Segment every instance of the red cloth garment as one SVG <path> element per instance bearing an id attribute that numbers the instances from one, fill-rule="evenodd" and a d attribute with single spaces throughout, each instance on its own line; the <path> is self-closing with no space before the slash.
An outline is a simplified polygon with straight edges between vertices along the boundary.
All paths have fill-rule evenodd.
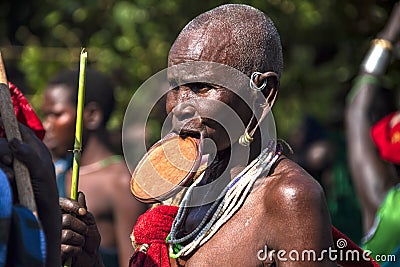
<path id="1" fill-rule="evenodd" d="M 332 233 L 335 249 L 339 251 L 334 255 L 338 256 L 337 265 L 345 267 L 380 267 L 380 265 L 373 260 L 369 255 L 365 254 L 363 249 L 362 249 L 350 239 L 333 226 L 332 227 Z M 357 255 L 359 256 L 359 260 L 352 260 L 352 255 Z M 354 253 L 349 252 L 355 252 Z"/>
<path id="2" fill-rule="evenodd" d="M 134 241 L 140 245 L 147 244 L 148 248 L 147 251 L 141 251 L 139 247 L 131 257 L 129 265 L 131 267 L 170 267 L 168 248 L 166 241 L 166 239 L 171 229 L 172 224 L 178 211 L 178 207 L 172 206 L 160 205 L 147 211 L 139 217 L 133 231 Z"/>
<path id="3" fill-rule="evenodd" d="M 371 127 L 371 136 L 373 141 L 377 147 L 379 151 L 381 157 L 385 160 L 395 164 L 400 164 L 400 123 L 397 123 L 391 127 L 390 123 L 392 119 L 396 114 L 396 111 L 386 116 Z"/>
<path id="4" fill-rule="evenodd" d="M 45 131 L 40 120 L 26 98 L 24 96 L 18 89 L 16 86 L 9 82 L 8 83 L 15 114 L 18 121 L 32 129 L 39 139 L 43 140 L 45 133 Z M 1 129 L 0 133 L 0 137 L 5 137 L 4 129 Z"/>
<path id="5" fill-rule="evenodd" d="M 137 244 L 141 245 L 145 244 L 149 245 L 147 252 L 145 251 L 141 251 L 139 246 L 131 257 L 129 265 L 131 267 L 170 267 L 168 248 L 166 241 L 166 239 L 170 231 L 174 218 L 178 212 L 178 207 L 161 205 L 149 210 L 139 217 L 133 231 L 133 235 Z M 362 249 L 346 236 L 333 226 L 332 227 L 332 234 L 336 251 L 338 252 L 333 255 L 337 257 L 337 265 L 344 267 L 380 267 L 369 255 L 366 255 Z M 356 251 L 359 256 L 359 260 L 352 260 L 351 256 L 352 254 L 347 253 L 349 256 L 346 258 L 346 251 L 352 252 Z"/>

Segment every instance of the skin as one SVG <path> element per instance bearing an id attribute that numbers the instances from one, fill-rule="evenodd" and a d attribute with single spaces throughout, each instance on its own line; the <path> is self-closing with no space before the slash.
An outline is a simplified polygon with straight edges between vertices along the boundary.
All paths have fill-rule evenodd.
<path id="1" fill-rule="evenodd" d="M 333 246 L 330 220 L 322 190 L 318 183 L 298 165 L 282 156 L 272 169 L 270 175 L 260 178 L 241 208 L 209 241 L 188 257 L 179 260 L 169 259 L 172 266 L 218 266 L 336 266 L 334 262 L 327 261 L 311 262 L 284 260 L 274 257 L 270 261 L 257 260 L 257 253 L 267 245 L 269 249 L 290 251 L 295 250 L 300 251 L 313 249 L 316 253 Z M 244 148 L 236 143 L 232 145 L 227 141 L 226 132 L 211 119 L 221 116 L 221 105 L 209 105 L 208 99 L 225 103 L 237 113 L 246 126 L 252 114 L 243 102 L 228 89 L 208 84 L 190 83 L 174 87 L 167 95 L 166 109 L 172 116 L 174 131 L 184 135 L 197 136 L 201 133 L 215 142 L 217 149 L 215 157 L 206 170 L 204 176 L 204 182 L 209 182 L 221 174 L 225 180 L 229 180 L 245 167 L 240 164 Z M 267 72 L 271 69 L 258 69 L 257 64 L 264 65 L 266 58 L 255 58 L 251 64 L 241 62 L 240 54 L 247 58 L 252 51 L 242 51 L 242 46 L 237 44 L 237 40 L 231 39 L 232 30 L 229 23 L 221 27 L 213 24 L 213 18 L 205 18 L 201 27 L 192 31 L 188 30 L 177 38 L 169 53 L 169 66 L 192 61 L 211 61 L 232 66 L 247 66 L 242 72 L 250 76 L 252 71 Z M 190 231 L 200 222 L 204 215 L 204 208 L 191 208 L 184 224 L 184 230 Z M 266 33 L 256 27 L 242 27 L 252 42 L 241 42 L 250 50 L 261 46 L 256 39 Z M 279 85 L 279 79 L 274 77 L 263 92 L 269 105 L 273 106 Z M 250 151 L 250 161 L 260 153 L 260 135 L 256 132 Z M 253 13 L 245 11 L 239 21 L 247 21 L 253 19 Z M 173 77 L 169 77 L 171 84 L 176 84 Z M 255 22 L 262 21 L 256 17 Z"/>
<path id="2" fill-rule="evenodd" d="M 267 245 L 269 249 L 290 251 L 294 249 L 300 251 L 307 249 L 313 249 L 317 252 L 332 246 L 332 242 L 330 221 L 322 189 L 314 179 L 295 163 L 283 157 L 278 162 L 269 176 L 261 178 L 241 209 L 206 243 L 188 258 L 179 260 L 179 264 L 187 266 L 276 266 L 321 266 L 335 266 L 334 262 L 308 262 L 284 261 L 274 258 L 273 262 L 257 260 L 257 252 Z M 245 166 L 238 166 L 234 161 L 228 165 L 229 155 L 225 150 L 230 148 L 221 129 L 208 122 L 207 118 L 215 118 L 220 110 L 218 105 L 212 106 L 207 105 L 207 99 L 220 101 L 228 105 L 244 118 L 249 118 L 251 115 L 238 98 L 226 88 L 213 88 L 205 84 L 186 84 L 173 89 L 167 95 L 167 112 L 172 112 L 174 125 L 178 128 L 182 125 L 190 125 L 183 132 L 203 131 L 205 136 L 212 138 L 216 143 L 218 150 L 216 158 L 206 172 L 205 180 L 210 181 L 221 171 L 213 166 L 226 165 L 225 175 L 231 177 Z M 214 36 L 222 36 L 223 32 L 217 28 L 208 28 L 186 34 L 191 38 L 177 39 L 170 51 L 169 58 L 169 66 L 192 61 L 211 61 L 229 65 L 235 65 L 235 63 L 214 51 L 227 51 L 225 44 L 216 44 L 210 45 L 208 41 Z M 185 230 L 190 232 L 201 220 L 204 214 L 201 207 L 192 209 L 185 222 Z M 232 158 L 239 157 L 240 146 L 236 143 L 232 145 Z M 279 83 L 276 79 L 274 85 L 267 89 L 265 95 L 275 94 Z M 257 154 L 257 150 L 253 146 L 250 153 L 251 161 Z M 189 103 L 193 106 L 185 114 L 185 103 Z M 194 42 L 198 53 L 191 53 Z M 272 105 L 276 95 L 274 95 L 268 101 Z M 177 267 L 177 262 L 172 259 L 171 264 Z M 180 108 L 173 109 L 179 105 L 184 105 Z M 201 119 L 195 116 L 197 111 Z M 255 145 L 260 140 L 255 140 Z"/>
<path id="3" fill-rule="evenodd" d="M 389 190 L 395 185 L 400 182 L 400 178 L 396 173 L 394 166 L 388 162 L 382 160 L 370 136 L 370 131 L 372 124 L 369 114 L 374 103 L 379 90 L 379 86 L 372 84 L 368 84 L 362 86 L 352 102 L 347 105 L 345 115 L 347 132 L 348 155 L 350 168 L 358 196 L 361 201 L 363 229 L 366 235 L 374 222 L 377 211 Z M 394 44 L 398 39 L 400 31 L 398 22 L 400 17 L 400 6 L 396 5 L 387 24 L 378 37 L 388 40 Z M 394 123 L 399 117 L 395 116 L 391 123 Z"/>
<path id="4" fill-rule="evenodd" d="M 64 198 L 60 198 L 59 204 L 63 212 L 62 217 L 62 234 L 61 257 L 63 263 L 68 259 L 72 259 L 72 266 L 93 266 L 102 267 L 104 266 L 98 250 L 101 238 L 93 214 L 87 211 L 85 196 L 82 192 L 78 192 L 77 201 Z M 80 255 L 77 257 L 73 257 L 76 255 Z"/>
<path id="5" fill-rule="evenodd" d="M 52 153 L 53 159 L 62 158 L 66 156 L 68 150 L 72 149 L 74 140 L 75 123 L 76 113 L 76 105 L 71 104 L 69 91 L 61 86 L 54 86 L 49 88 L 45 91 L 44 98 L 42 107 L 42 111 L 44 115 L 43 120 L 43 125 L 46 131 L 45 137 L 43 141 L 51 152 Z"/>
<path id="6" fill-rule="evenodd" d="M 145 211 L 146 206 L 133 198 L 127 185 L 130 180 L 130 174 L 123 162 L 118 164 L 113 164 L 99 171 L 91 173 L 81 177 L 79 184 L 79 189 L 85 192 L 86 200 L 88 208 L 94 216 L 101 236 L 101 246 L 104 248 L 113 248 L 118 247 L 119 253 L 120 266 L 127 266 L 129 258 L 132 253 L 132 248 L 129 236 L 132 230 L 133 223 L 136 221 L 138 216 Z M 70 174 L 67 174 L 66 188 L 70 188 L 71 183 Z M 111 214 L 115 217 L 113 222 L 104 218 Z M 66 191 L 69 195 L 69 190 Z"/>
<path id="7" fill-rule="evenodd" d="M 118 249 L 119 260 L 120 266 L 127 266 L 132 252 L 132 247 L 129 238 L 134 223 L 139 215 L 144 212 L 147 207 L 133 198 L 129 189 L 130 174 L 123 160 L 98 170 L 87 174 L 80 175 L 79 184 L 79 190 L 85 193 L 87 206 L 93 215 L 101 236 L 101 247 L 107 249 Z M 60 86 L 46 88 L 43 109 L 45 115 L 44 124 L 48 136 L 45 140 L 46 144 L 53 153 L 53 159 L 65 155 L 73 146 L 73 142 L 76 114 L 76 106 L 70 102 L 70 92 L 67 88 Z M 82 168 L 86 166 L 111 156 L 115 154 L 103 143 L 100 133 L 105 130 L 100 126 L 102 117 L 100 108 L 94 103 L 89 103 L 85 106 L 84 114 L 83 150 L 80 163 Z M 69 231 L 63 231 L 62 238 L 73 244 L 79 244 L 82 239 L 79 235 L 71 240 Z M 66 175 L 66 181 L 65 186 L 67 195 L 70 195 L 71 181 L 71 170 Z M 72 217 L 68 217 L 66 223 L 73 221 Z"/>

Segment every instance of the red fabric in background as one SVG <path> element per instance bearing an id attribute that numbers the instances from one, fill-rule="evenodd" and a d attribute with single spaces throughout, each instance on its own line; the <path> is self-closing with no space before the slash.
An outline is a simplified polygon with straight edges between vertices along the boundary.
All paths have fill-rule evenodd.
<path id="1" fill-rule="evenodd" d="M 333 226 L 332 227 L 332 233 L 335 249 L 339 251 L 334 255 L 344 255 L 342 261 L 338 256 L 337 265 L 345 267 L 380 267 L 380 265 L 373 260 L 368 254 L 363 256 L 364 250 L 361 248 L 350 239 Z M 352 253 L 346 253 L 346 251 L 358 251 L 359 261 L 352 261 Z M 341 244 L 340 248 L 337 246 Z M 342 249 L 342 254 L 340 252 Z M 348 255 L 346 259 L 346 254 Z M 367 258 L 367 260 L 363 258 Z"/>
<path id="2" fill-rule="evenodd" d="M 391 119 L 396 115 L 396 111 L 386 116 L 371 127 L 371 135 L 372 139 L 379 151 L 381 157 L 385 160 L 395 164 L 400 164 L 400 123 L 395 124 L 391 128 L 390 123 Z"/>
<path id="3" fill-rule="evenodd" d="M 45 133 L 45 131 L 40 120 L 24 95 L 20 92 L 16 86 L 9 82 L 8 83 L 12 100 L 12 102 L 17 119 L 19 122 L 27 126 L 33 130 L 39 139 L 43 140 Z M 0 133 L 0 137 L 5 137 L 4 129 L 1 129 Z"/>

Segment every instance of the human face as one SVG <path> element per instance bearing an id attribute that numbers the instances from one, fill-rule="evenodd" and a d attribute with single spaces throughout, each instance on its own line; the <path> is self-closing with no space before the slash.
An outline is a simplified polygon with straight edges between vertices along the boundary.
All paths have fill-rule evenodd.
<path id="1" fill-rule="evenodd" d="M 71 93 L 67 88 L 59 85 L 47 87 L 44 96 L 44 101 L 42 107 L 42 111 L 44 115 L 43 121 L 43 125 L 46 131 L 44 142 L 51 152 L 54 159 L 65 157 L 67 153 L 67 151 L 73 149 L 76 114 L 76 106 L 71 103 Z"/>
<path id="2" fill-rule="evenodd" d="M 183 135 L 190 135 L 196 137 L 201 133 L 204 137 L 212 139 L 218 151 L 228 148 L 240 135 L 243 131 L 244 124 L 248 122 L 252 113 L 250 109 L 244 101 L 234 92 L 227 88 L 218 85 L 201 82 L 197 82 L 175 85 L 175 75 L 168 75 L 172 89 L 168 92 L 166 102 L 166 109 L 168 113 L 172 113 L 172 121 L 174 130 Z M 186 39 L 176 41 L 169 55 L 169 67 L 184 63 L 199 61 L 213 62 L 226 65 L 230 65 L 228 59 L 222 55 L 215 54 L 215 47 L 210 46 L 208 42 L 196 42 L 196 49 L 192 48 L 193 42 Z M 242 127 L 233 128 L 225 127 L 232 124 L 232 112 L 233 112 L 240 118 Z M 206 66 L 205 64 L 204 69 L 199 70 L 198 76 L 204 77 L 204 73 L 213 76 L 213 69 Z M 228 107 L 233 111 L 226 113 L 226 107 Z M 180 79 L 186 77 L 176 77 Z"/>

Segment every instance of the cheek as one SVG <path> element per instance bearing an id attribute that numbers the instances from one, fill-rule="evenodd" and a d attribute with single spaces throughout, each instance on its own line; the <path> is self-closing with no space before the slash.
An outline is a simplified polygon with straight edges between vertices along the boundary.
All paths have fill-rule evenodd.
<path id="1" fill-rule="evenodd" d="M 75 124 L 75 117 L 72 116 L 68 114 L 64 114 L 66 115 L 62 115 L 55 121 L 54 126 L 54 132 L 60 137 L 64 136 L 66 139 L 70 139 L 67 137 L 71 136 L 74 136 Z"/>
<path id="2" fill-rule="evenodd" d="M 176 105 L 176 99 L 173 93 L 172 92 L 168 92 L 170 93 L 167 93 L 166 102 L 166 111 L 168 115 L 175 107 Z"/>

